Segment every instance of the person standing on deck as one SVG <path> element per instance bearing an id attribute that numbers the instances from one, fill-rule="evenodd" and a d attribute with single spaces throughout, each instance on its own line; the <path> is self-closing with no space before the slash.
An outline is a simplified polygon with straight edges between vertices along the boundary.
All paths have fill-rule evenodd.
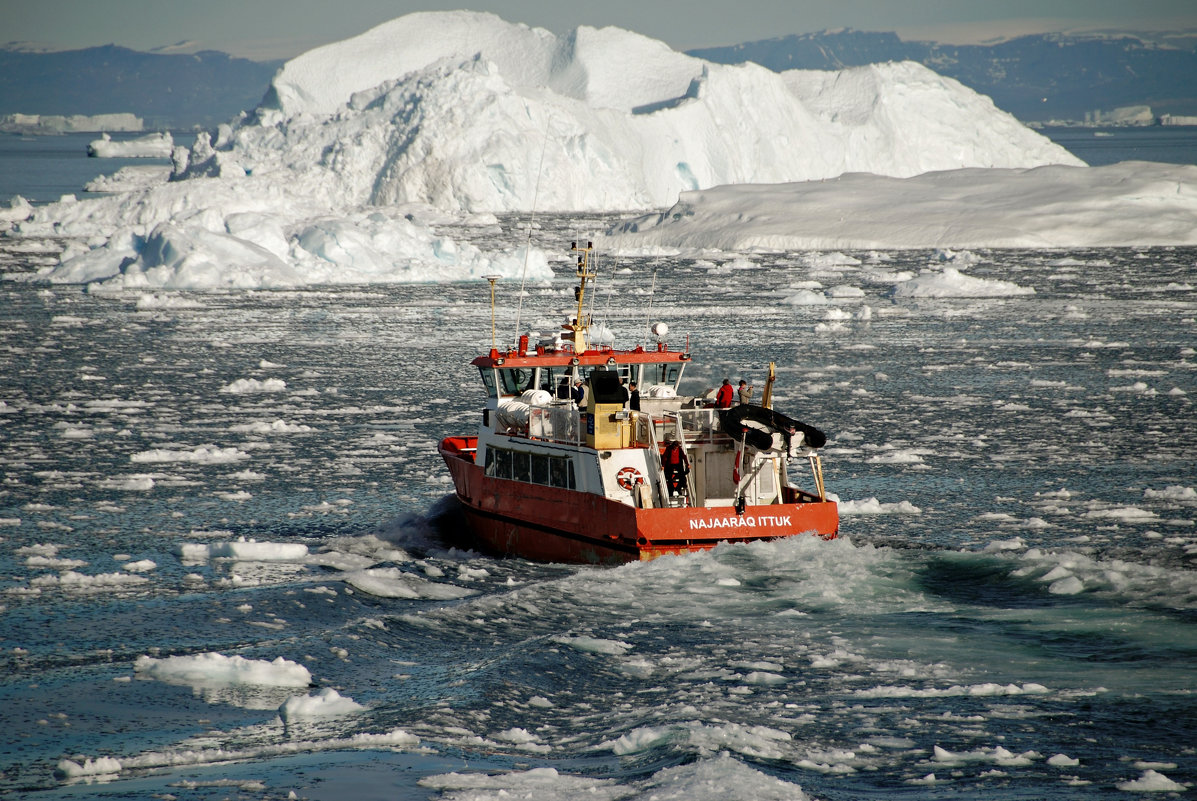
<path id="1" fill-rule="evenodd" d="M 686 477 L 689 472 L 688 460 L 681 445 L 673 436 L 669 436 L 662 458 L 662 465 L 671 497 L 675 495 L 687 496 L 687 481 Z"/>
<path id="2" fill-rule="evenodd" d="M 628 408 L 633 411 L 640 411 L 640 394 L 637 383 L 634 381 L 629 384 L 630 390 L 628 404 Z"/>
<path id="3" fill-rule="evenodd" d="M 754 388 L 743 379 L 740 380 L 737 392 L 739 404 L 744 405 L 750 403 Z"/>
<path id="4" fill-rule="evenodd" d="M 716 408 L 721 409 L 726 409 L 732 407 L 735 392 L 732 386 L 729 378 L 725 378 L 716 395 Z"/>

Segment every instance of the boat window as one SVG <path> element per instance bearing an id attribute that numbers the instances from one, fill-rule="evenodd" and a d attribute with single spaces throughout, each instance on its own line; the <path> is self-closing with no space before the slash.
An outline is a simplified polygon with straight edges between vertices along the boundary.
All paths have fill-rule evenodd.
<path id="1" fill-rule="evenodd" d="M 487 391 L 488 397 L 497 397 L 494 369 L 490 367 L 479 367 L 482 379 Z"/>
<path id="2" fill-rule="evenodd" d="M 484 470 L 486 476 L 575 490 L 576 484 L 572 460 L 568 457 L 560 457 L 524 452 L 487 447 Z"/>
<path id="3" fill-rule="evenodd" d="M 535 484 L 546 485 L 550 484 L 549 467 L 550 457 L 543 454 L 532 454 L 531 459 L 531 482 Z"/>
<path id="4" fill-rule="evenodd" d="M 539 388 L 548 392 L 555 397 L 565 399 L 569 398 L 569 389 L 571 384 L 566 370 L 543 367 L 539 369 Z"/>
<path id="5" fill-rule="evenodd" d="M 494 476 L 497 478 L 510 479 L 512 475 L 512 452 L 500 449 L 496 451 L 496 458 Z"/>
<path id="6" fill-rule="evenodd" d="M 774 479 L 774 471 L 775 463 L 771 461 L 758 473 L 757 489 L 759 496 L 763 498 L 773 498 L 776 494 Z"/>
<path id="7" fill-rule="evenodd" d="M 512 469 L 511 477 L 513 480 L 527 483 L 530 479 L 530 454 L 527 452 L 511 451 Z"/>
<path id="8" fill-rule="evenodd" d="M 650 385 L 657 384 L 675 386 L 680 378 L 682 368 L 682 364 L 666 364 L 644 365 L 644 383 Z"/>
<path id="9" fill-rule="evenodd" d="M 552 458 L 549 465 L 550 473 L 549 485 L 556 487 L 568 487 L 567 468 L 569 464 L 569 460 L 560 458 Z"/>
<path id="10" fill-rule="evenodd" d="M 503 368 L 498 370 L 501 395 L 519 395 L 529 388 L 533 388 L 532 383 L 534 379 L 534 371 L 529 368 Z"/>

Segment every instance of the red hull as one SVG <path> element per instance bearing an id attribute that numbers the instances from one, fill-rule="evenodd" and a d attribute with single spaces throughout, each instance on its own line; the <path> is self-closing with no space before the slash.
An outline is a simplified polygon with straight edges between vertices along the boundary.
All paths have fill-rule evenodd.
<path id="1" fill-rule="evenodd" d="M 639 509 L 589 493 L 486 477 L 473 459 L 474 437 L 450 437 L 441 442 L 439 450 L 451 473 L 474 536 L 494 552 L 537 560 L 578 563 L 615 564 L 709 549 L 721 542 L 741 542 L 809 534 L 832 540 L 838 532 L 838 508 L 832 501 L 750 506 L 739 516 L 731 507 Z"/>

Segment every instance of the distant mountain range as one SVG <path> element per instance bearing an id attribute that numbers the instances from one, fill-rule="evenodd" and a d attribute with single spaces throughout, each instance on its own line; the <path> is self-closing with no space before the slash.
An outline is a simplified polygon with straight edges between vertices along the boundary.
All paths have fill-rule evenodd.
<path id="1" fill-rule="evenodd" d="M 897 35 L 844 29 L 689 51 L 691 55 L 722 63 L 755 62 L 771 69 L 837 69 L 877 62 L 913 60 L 992 98 L 997 105 L 1025 122 L 1080 121 L 1097 109 L 1106 112 L 1125 106 L 1150 106 L 1154 114 L 1197 115 L 1197 31 L 1164 34 L 1122 33 L 1048 34 L 1025 36 L 984 45 L 957 45 L 901 40 Z M 257 62 L 210 50 L 195 51 L 190 42 L 144 53 L 113 45 L 69 51 L 43 52 L 17 42 L 0 47 L 0 115 L 16 113 L 50 115 L 94 115 L 128 112 L 143 118 L 148 129 L 210 127 L 258 105 L 281 61 Z"/>
<path id="2" fill-rule="evenodd" d="M 148 53 L 111 45 L 70 51 L 38 52 L 18 43 L 0 47 L 0 114 L 95 115 L 125 112 L 141 117 L 150 129 L 212 126 L 258 105 L 275 71 L 283 62 L 257 62 L 210 50 L 191 53 Z"/>
<path id="3" fill-rule="evenodd" d="M 1087 112 L 1148 104 L 1155 115 L 1197 115 L 1197 31 L 1160 34 L 1138 33 L 1102 33 L 1029 35 L 984 45 L 956 45 L 901 40 L 895 33 L 872 33 L 845 29 L 688 51 L 692 55 L 720 63 L 754 62 L 776 71 L 795 69 L 836 69 L 886 61 L 913 60 L 992 98 L 997 106 L 1026 122 L 1084 120 Z"/>

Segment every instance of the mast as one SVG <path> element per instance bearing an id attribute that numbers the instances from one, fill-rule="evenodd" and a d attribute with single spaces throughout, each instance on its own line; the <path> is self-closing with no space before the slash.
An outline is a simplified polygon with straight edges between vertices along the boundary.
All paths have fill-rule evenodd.
<path id="1" fill-rule="evenodd" d="M 761 406 L 767 409 L 772 409 L 772 394 L 773 388 L 776 378 L 775 362 L 770 362 L 768 369 L 767 379 L 762 393 Z"/>
<path id="2" fill-rule="evenodd" d="M 571 252 L 577 252 L 577 275 L 579 279 L 579 284 L 575 289 L 575 295 L 577 303 L 577 311 L 573 322 L 565 327 L 573 331 L 574 353 L 583 353 L 589 348 L 588 337 L 589 320 L 583 313 L 586 285 L 588 280 L 596 277 L 595 273 L 590 272 L 589 265 L 589 255 L 593 247 L 593 242 L 587 241 L 584 247 L 580 247 L 578 242 L 573 242 L 571 246 Z"/>

